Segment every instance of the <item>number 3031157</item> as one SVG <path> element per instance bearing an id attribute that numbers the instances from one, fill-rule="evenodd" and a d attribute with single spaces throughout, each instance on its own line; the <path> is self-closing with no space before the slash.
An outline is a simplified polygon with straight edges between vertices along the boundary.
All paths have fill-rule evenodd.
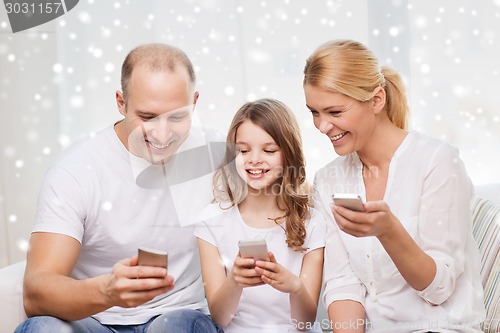
<path id="1" fill-rule="evenodd" d="M 39 13 L 42 14 L 49 14 L 54 13 L 58 14 L 59 10 L 63 10 L 61 3 L 54 2 L 38 3 L 39 4 L 31 3 L 27 3 L 23 2 L 19 3 L 18 2 L 10 3 L 6 2 L 5 5 L 8 14 L 13 13 L 17 14 L 21 13 L 26 14 L 30 13 L 35 14 Z"/>

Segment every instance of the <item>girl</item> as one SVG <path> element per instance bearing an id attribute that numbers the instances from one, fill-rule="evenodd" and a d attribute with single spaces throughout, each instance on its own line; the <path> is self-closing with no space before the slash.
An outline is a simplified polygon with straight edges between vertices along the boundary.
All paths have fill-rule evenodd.
<path id="1" fill-rule="evenodd" d="M 225 161 L 214 177 L 214 191 L 217 203 L 211 206 L 207 214 L 212 216 L 195 229 L 200 253 L 203 279 L 209 308 L 213 320 L 223 326 L 225 333 L 264 332 L 292 332 L 296 329 L 313 329 L 322 277 L 324 240 L 327 228 L 323 218 L 309 207 L 309 197 L 306 187 L 305 167 L 300 135 L 297 123 L 291 111 L 280 101 L 269 99 L 261 99 L 242 106 L 235 115 L 228 134 Z M 264 261 L 244 258 L 239 254 L 238 240 L 263 239 L 267 242 L 269 261 Z"/>
<path id="2" fill-rule="evenodd" d="M 480 332 L 479 325 L 484 313 L 479 272 L 479 254 L 472 235 L 470 204 L 472 186 L 457 150 L 446 143 L 406 129 L 408 108 L 402 81 L 397 73 L 384 66 L 381 70 L 375 55 L 359 42 L 342 40 L 328 43 L 317 49 L 308 59 L 304 71 L 304 88 L 307 106 L 311 112 L 315 126 L 328 137 L 339 157 L 317 172 L 315 180 L 315 204 L 332 226 L 328 232 L 325 254 L 325 301 L 335 332 L 342 332 L 346 322 L 359 323 L 357 329 L 348 332 L 429 332 Z M 356 212 L 341 206 L 332 205 L 332 192 L 346 192 L 358 194 L 366 201 L 363 212 Z"/>

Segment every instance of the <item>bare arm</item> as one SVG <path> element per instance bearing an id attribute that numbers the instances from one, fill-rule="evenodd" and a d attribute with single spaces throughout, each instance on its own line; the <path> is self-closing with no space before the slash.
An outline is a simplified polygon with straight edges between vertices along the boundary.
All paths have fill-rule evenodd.
<path id="1" fill-rule="evenodd" d="M 324 254 L 324 248 L 319 248 L 307 253 L 304 257 L 300 275 L 301 287 L 297 293 L 290 293 L 291 319 L 299 323 L 313 323 L 316 317 L 318 300 L 321 288 Z"/>
<path id="2" fill-rule="evenodd" d="M 226 277 L 226 271 L 217 248 L 204 240 L 198 238 L 198 246 L 200 254 L 202 272 L 207 300 L 212 318 L 216 322 L 222 326 L 226 326 L 229 324 L 237 310 L 243 288 L 250 286 L 261 285 L 263 282 L 253 268 L 249 269 L 254 263 L 254 259 L 245 259 L 238 256 L 235 260 L 232 271 Z"/>
<path id="3" fill-rule="evenodd" d="M 227 326 L 231 320 L 238 306 L 242 290 L 242 288 L 237 285 L 232 278 L 226 276 L 225 268 L 216 247 L 205 241 L 198 238 L 198 246 L 200 254 L 201 267 L 207 300 L 211 316 L 214 321 L 223 326 Z"/>
<path id="4" fill-rule="evenodd" d="M 363 333 L 365 325 L 365 314 L 364 307 L 358 302 L 350 300 L 339 300 L 330 304 L 328 308 L 328 315 L 332 325 L 333 333 Z"/>
<path id="5" fill-rule="evenodd" d="M 126 259 L 116 264 L 110 274 L 104 275 L 82 280 L 77 280 L 69 277 L 78 257 L 80 249 L 80 242 L 68 236 L 51 233 L 33 233 L 31 237 L 24 282 L 24 305 L 27 316 L 48 315 L 53 316 L 66 320 L 78 320 L 107 309 L 112 306 L 133 307 L 143 303 L 173 288 L 173 278 L 166 275 L 166 269 L 155 267 L 137 266 L 137 257 Z"/>

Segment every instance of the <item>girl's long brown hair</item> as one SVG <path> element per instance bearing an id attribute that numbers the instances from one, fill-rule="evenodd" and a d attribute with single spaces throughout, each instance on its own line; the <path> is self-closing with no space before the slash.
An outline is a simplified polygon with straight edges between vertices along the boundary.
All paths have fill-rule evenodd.
<path id="1" fill-rule="evenodd" d="M 306 181 L 305 166 L 305 160 L 302 149 L 302 141 L 299 128 L 294 115 L 284 103 L 273 99 L 262 99 L 244 104 L 236 113 L 230 126 L 226 142 L 226 153 L 222 164 L 216 172 L 214 178 L 214 195 L 216 200 L 221 206 L 225 203 L 230 205 L 223 208 L 229 208 L 242 202 L 247 192 L 247 185 L 237 172 L 234 162 L 237 154 L 236 143 L 237 130 L 242 123 L 248 120 L 265 130 L 274 140 L 281 150 L 283 161 L 283 173 L 280 180 L 279 193 L 276 198 L 278 207 L 286 212 L 283 218 L 285 222 L 285 229 L 288 247 L 301 251 L 305 250 L 303 246 L 306 234 L 305 221 L 309 219 L 310 195 Z M 281 218 L 274 222 L 280 222 Z"/>

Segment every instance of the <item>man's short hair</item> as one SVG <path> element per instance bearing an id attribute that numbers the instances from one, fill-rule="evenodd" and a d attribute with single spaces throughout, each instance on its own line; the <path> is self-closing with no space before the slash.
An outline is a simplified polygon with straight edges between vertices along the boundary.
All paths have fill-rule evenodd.
<path id="1" fill-rule="evenodd" d="M 167 44 L 155 43 L 144 44 L 137 47 L 130 51 L 126 57 L 122 65 L 121 76 L 121 82 L 122 90 L 125 101 L 127 100 L 127 89 L 134 68 L 139 65 L 146 65 L 151 71 L 160 71 L 167 70 L 173 72 L 180 66 L 185 69 L 193 86 L 194 86 L 196 79 L 192 63 L 184 52 L 178 48 Z"/>

